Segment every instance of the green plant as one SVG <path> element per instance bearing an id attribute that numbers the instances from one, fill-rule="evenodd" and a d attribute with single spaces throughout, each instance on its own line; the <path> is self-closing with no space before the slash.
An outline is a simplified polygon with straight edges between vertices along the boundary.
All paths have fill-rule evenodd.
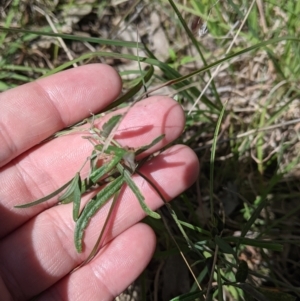
<path id="1" fill-rule="evenodd" d="M 287 271 L 299 261 L 295 257 L 281 259 L 282 249 L 297 249 L 299 245 L 298 219 L 299 207 L 296 201 L 299 197 L 298 179 L 299 159 L 299 132 L 296 125 L 299 121 L 299 40 L 299 20 L 300 4 L 296 1 L 257 1 L 247 15 L 250 5 L 249 1 L 157 1 L 143 1 L 146 8 L 139 13 L 138 26 L 142 29 L 143 22 L 150 19 L 151 10 L 162 16 L 162 26 L 171 44 L 167 60 L 161 60 L 149 45 L 121 39 L 120 31 L 132 24 L 128 16 L 134 17 L 131 5 L 123 9 L 119 3 L 113 7 L 120 20 L 112 29 L 117 38 L 91 37 L 53 33 L 45 24 L 37 30 L 9 28 L 10 21 L 7 16 L 7 29 L 1 28 L 4 39 L 11 39 L 13 34 L 19 34 L 14 40 L 19 45 L 7 44 L 9 48 L 2 64 L 1 86 L 3 90 L 25 81 L 30 81 L 42 74 L 46 76 L 71 67 L 74 63 L 85 64 L 91 61 L 110 60 L 138 62 L 151 67 L 147 70 L 136 67 L 121 73 L 127 88 L 123 98 L 113 106 L 122 105 L 127 101 L 140 99 L 164 88 L 172 88 L 168 91 L 186 110 L 186 129 L 179 141 L 191 147 L 197 152 L 202 168 L 199 183 L 172 203 L 171 212 L 175 213 L 177 224 L 168 227 L 187 260 L 194 275 L 188 290 L 175 300 L 203 300 L 204 296 L 216 300 L 250 300 L 249 293 L 257 300 L 269 297 L 264 282 L 276 287 L 277 297 L 293 300 L 293 296 L 283 292 L 288 291 L 299 297 L 299 284 L 294 277 L 281 275 L 282 270 Z M 92 52 L 79 52 L 72 61 L 53 62 L 53 68 L 17 65 L 14 59 L 19 50 L 35 38 L 45 36 L 60 37 L 69 43 L 91 43 L 98 47 Z M 157 231 L 158 244 L 154 262 L 162 262 L 173 253 L 180 253 L 166 233 L 166 226 L 159 220 L 145 219 Z M 189 22 L 194 18 L 199 18 L 208 28 L 209 36 L 197 37 L 190 29 Z M 141 300 L 148 299 L 153 277 L 148 277 Z M 103 6 L 112 7 L 105 3 L 101 7 L 94 3 L 93 9 L 101 16 L 105 15 Z M 260 258 L 258 263 L 253 263 L 249 252 Z M 187 236 L 182 240 L 182 231 L 177 232 L 179 223 Z M 160 295 L 158 285 L 155 283 L 156 300 Z M 244 260 L 249 266 L 248 273 L 240 270 L 245 267 Z M 132 81 L 127 79 L 128 75 L 137 77 Z M 226 110 L 222 105 L 228 100 Z M 147 85 L 147 93 L 141 89 Z M 148 275 L 156 274 L 150 269 Z M 138 47 L 140 54 L 134 53 Z M 218 67 L 219 73 L 213 71 Z M 212 84 L 205 88 L 211 80 Z"/>

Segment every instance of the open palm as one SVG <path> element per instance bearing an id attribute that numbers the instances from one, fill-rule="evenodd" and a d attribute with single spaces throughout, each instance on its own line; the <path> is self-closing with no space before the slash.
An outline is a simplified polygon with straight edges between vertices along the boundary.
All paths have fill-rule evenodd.
<path id="1" fill-rule="evenodd" d="M 39 294 L 39 300 L 111 300 L 125 289 L 143 270 L 151 258 L 155 245 L 155 235 L 148 226 L 138 222 L 144 217 L 144 213 L 131 190 L 127 187 L 122 192 L 105 238 L 105 245 L 91 262 L 71 274 L 69 273 L 87 257 L 93 246 L 104 222 L 109 206 L 105 206 L 91 221 L 85 235 L 84 241 L 85 247 L 82 253 L 77 253 L 73 243 L 74 222 L 72 218 L 72 204 L 51 207 L 57 202 L 56 198 L 40 205 L 26 209 L 17 209 L 13 206 L 32 201 L 50 193 L 72 178 L 92 151 L 92 145 L 82 137 L 80 132 L 60 137 L 45 143 L 38 144 L 54 133 L 83 119 L 104 108 L 117 97 L 121 89 L 121 81 L 117 73 L 109 66 L 97 64 L 72 69 L 5 92 L 0 95 L 0 218 L 1 222 L 0 235 L 0 292 L 1 300 L 28 300 Z M 134 106 L 122 122 L 115 137 L 122 146 L 139 147 L 149 143 L 159 135 L 165 134 L 165 138 L 146 153 L 156 151 L 176 138 L 181 134 L 184 124 L 184 115 L 180 106 L 169 97 L 155 96 L 144 100 Z M 194 153 L 186 146 L 178 145 L 168 149 L 142 166 L 141 171 L 156 184 L 167 200 L 171 200 L 194 182 L 198 172 L 198 161 Z M 145 197 L 147 205 L 154 210 L 164 204 L 153 188 L 139 176 L 133 177 Z"/>

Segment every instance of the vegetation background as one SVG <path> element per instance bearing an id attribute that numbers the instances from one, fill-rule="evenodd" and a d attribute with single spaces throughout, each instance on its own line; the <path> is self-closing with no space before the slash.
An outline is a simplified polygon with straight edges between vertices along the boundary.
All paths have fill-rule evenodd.
<path id="1" fill-rule="evenodd" d="M 93 62 L 102 62 L 114 66 L 123 78 L 126 103 L 140 97 L 146 87 L 150 94 L 162 94 L 174 97 L 183 107 L 186 113 L 186 128 L 178 142 L 188 145 L 197 153 L 201 164 L 201 173 L 196 184 L 171 203 L 180 223 L 193 245 L 191 250 L 166 208 L 162 209 L 168 230 L 162 221 L 144 220 L 156 230 L 158 241 L 153 260 L 138 280 L 115 300 L 300 300 L 300 201 L 300 83 L 300 0 L 219 0 L 115 0 L 107 1 L 85 0 L 1 0 L 0 8 L 0 90 L 4 91 L 16 86 L 66 69 Z M 186 260 L 184 262 L 172 239 L 175 238 Z"/>

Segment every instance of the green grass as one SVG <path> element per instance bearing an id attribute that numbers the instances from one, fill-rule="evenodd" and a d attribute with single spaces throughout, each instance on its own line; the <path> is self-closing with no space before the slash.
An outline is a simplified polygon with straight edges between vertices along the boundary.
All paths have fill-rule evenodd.
<path id="1" fill-rule="evenodd" d="M 140 279 L 141 293 L 140 300 L 162 300 L 163 294 L 170 300 L 252 300 L 263 300 L 263 295 L 271 300 L 295 300 L 294 296 L 300 297 L 299 248 L 299 148 L 300 88 L 299 84 L 300 70 L 300 1 L 257 1 L 246 18 L 247 11 L 251 3 L 245 0 L 229 1 L 177 1 L 157 0 L 153 1 L 140 1 L 142 9 L 137 15 L 132 8 L 133 1 L 126 1 L 113 7 L 106 1 L 91 4 L 90 22 L 103 29 L 100 36 L 93 28 L 83 29 L 88 20 L 73 25 L 73 34 L 65 34 L 60 31 L 66 23 L 64 14 L 75 1 L 60 1 L 56 7 L 42 7 L 45 13 L 56 16 L 58 34 L 53 33 L 45 17 L 35 12 L 31 2 L 12 1 L 5 9 L 5 19 L 1 21 L 0 38 L 1 55 L 0 68 L 0 91 L 4 90 L 71 67 L 75 63 L 81 65 L 93 62 L 106 62 L 121 70 L 127 61 L 140 62 L 143 69 L 146 65 L 156 67 L 141 75 L 138 64 L 120 72 L 124 82 L 124 96 L 118 104 L 143 97 L 142 83 L 146 82 L 148 92 L 155 91 L 173 96 L 183 107 L 186 113 L 186 130 L 177 142 L 185 143 L 196 151 L 201 165 L 201 173 L 197 183 L 171 203 L 180 225 L 192 244 L 190 248 L 166 208 L 161 209 L 162 214 L 170 225 L 168 230 L 163 222 L 146 218 L 145 222 L 149 223 L 157 233 L 158 241 L 154 259 Z M 150 22 L 152 11 L 161 17 L 161 27 L 170 46 L 164 49 L 166 59 L 162 59 L 156 49 L 152 49 L 150 44 L 137 43 L 135 39 L 123 41 L 122 37 L 131 27 L 136 38 L 135 28 L 138 22 L 140 36 L 151 41 L 146 25 Z M 188 261 L 194 276 L 179 277 L 191 273 L 184 265 L 178 274 L 178 280 L 185 284 L 185 290 L 169 295 L 164 278 L 169 262 L 180 259 L 178 250 L 168 232 L 172 234 Z M 74 60 L 69 61 L 58 43 L 44 49 L 37 43 L 49 38 L 61 37 L 72 52 Z M 191 28 L 192 21 L 198 17 L 207 24 L 208 34 L 200 38 Z M 195 102 L 219 65 L 220 67 L 201 99 Z M 247 283 L 235 281 L 237 277 L 244 273 Z M 75 35 L 75 31 L 85 31 L 94 36 Z M 25 30 L 12 30 L 18 26 Z M 239 26 L 244 21 L 244 25 L 239 32 Z M 82 45 L 89 45 L 93 51 Z M 221 111 L 226 101 L 226 109 Z M 138 44 L 139 58 L 136 50 Z"/>

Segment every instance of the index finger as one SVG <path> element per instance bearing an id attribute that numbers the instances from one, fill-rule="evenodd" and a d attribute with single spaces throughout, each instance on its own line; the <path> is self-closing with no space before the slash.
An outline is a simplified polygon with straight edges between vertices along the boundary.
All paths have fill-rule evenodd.
<path id="1" fill-rule="evenodd" d="M 4 165 L 22 153 L 45 139 L 62 128 L 69 126 L 98 111 L 105 107 L 119 95 L 121 88 L 121 81 L 119 76 L 113 68 L 107 65 L 99 64 L 92 64 L 61 72 L 50 77 L 41 79 L 7 91 L 0 95 L 0 110 L 1 114 L 0 119 L 0 166 Z"/>

